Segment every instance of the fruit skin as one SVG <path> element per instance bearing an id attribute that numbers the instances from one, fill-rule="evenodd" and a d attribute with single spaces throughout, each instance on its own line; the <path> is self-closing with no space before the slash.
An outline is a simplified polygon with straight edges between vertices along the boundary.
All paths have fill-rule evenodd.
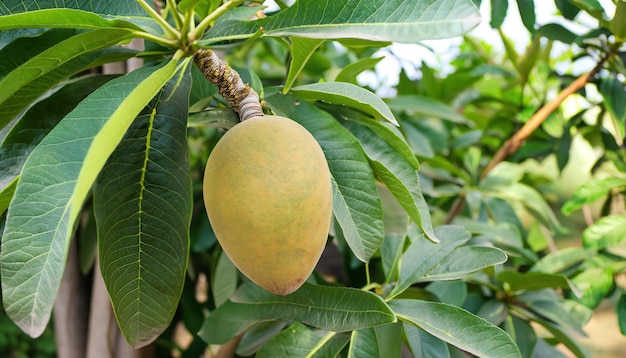
<path id="1" fill-rule="evenodd" d="M 264 116 L 249 119 L 237 124 L 222 137 L 213 150 L 206 165 L 203 186 L 203 195 L 208 216 L 217 238 L 226 253 L 237 268 L 253 282 L 271 292 L 280 295 L 286 295 L 298 289 L 310 275 L 319 259 L 326 243 L 332 211 L 332 194 L 330 174 L 323 151 L 310 133 L 298 123 L 288 118 L 277 116 Z"/>

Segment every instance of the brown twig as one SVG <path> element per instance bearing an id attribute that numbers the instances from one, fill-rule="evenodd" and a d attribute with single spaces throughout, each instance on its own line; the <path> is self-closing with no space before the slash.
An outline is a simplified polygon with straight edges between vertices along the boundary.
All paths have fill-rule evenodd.
<path id="1" fill-rule="evenodd" d="M 486 176 L 494 167 L 505 159 L 510 155 L 517 151 L 522 144 L 548 117 L 552 112 L 558 108 L 565 99 L 585 86 L 588 81 L 601 69 L 606 59 L 604 56 L 592 70 L 580 76 L 562 91 L 553 99 L 547 103 L 542 107 L 529 119 L 527 123 L 508 140 L 504 144 L 498 151 L 482 172 L 481 177 L 482 181 Z"/>
<path id="2" fill-rule="evenodd" d="M 548 117 L 554 110 L 556 110 L 567 97 L 584 87 L 589 80 L 601 69 L 608 56 L 599 60 L 596 66 L 590 71 L 580 76 L 562 91 L 553 99 L 547 103 L 536 112 L 523 127 L 508 140 L 504 144 L 496 153 L 481 174 L 481 181 L 485 179 L 487 175 L 494 167 L 519 149 L 522 144 Z M 465 197 L 461 196 L 454 202 L 453 206 L 448 213 L 443 224 L 449 224 L 462 210 L 466 201 Z"/>

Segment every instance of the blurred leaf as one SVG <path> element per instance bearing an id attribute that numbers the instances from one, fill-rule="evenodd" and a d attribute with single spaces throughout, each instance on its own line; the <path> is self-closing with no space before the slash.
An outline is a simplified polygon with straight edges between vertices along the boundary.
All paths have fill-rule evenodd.
<path id="1" fill-rule="evenodd" d="M 350 83 L 338 82 L 321 82 L 295 87 L 290 90 L 297 96 L 306 100 L 321 101 L 330 103 L 343 105 L 354 108 L 370 115 L 376 119 L 383 119 L 388 121 L 393 124 L 399 125 L 393 114 L 385 102 L 373 93 L 359 86 Z"/>
<path id="2" fill-rule="evenodd" d="M 300 323 L 295 323 L 288 327 L 280 333 L 265 343 L 259 350 L 255 356 L 259 358 L 290 357 L 334 357 L 347 345 L 349 338 L 343 335 L 338 335 L 333 332 L 329 332 L 311 329 Z"/>
<path id="3" fill-rule="evenodd" d="M 519 232 L 514 225 L 504 222 L 487 223 L 479 222 L 475 220 L 460 218 L 454 221 L 463 226 L 465 229 L 474 234 L 488 237 L 492 243 L 506 247 L 515 248 L 523 248 L 523 242 Z"/>
<path id="4" fill-rule="evenodd" d="M 469 274 L 487 267 L 492 266 L 506 262 L 508 257 L 505 252 L 497 248 L 482 246 L 462 246 L 453 250 L 450 254 L 445 257 L 425 275 L 416 281 L 423 282 L 443 280 L 450 280 L 461 279 Z"/>
<path id="5" fill-rule="evenodd" d="M 521 357 L 518 347 L 504 331 L 481 318 L 470 313 L 460 308 L 442 303 L 416 300 L 393 300 L 388 303 L 400 320 L 416 325 L 432 335 L 453 345 L 464 351 L 478 356 L 493 357 Z"/>
<path id="6" fill-rule="evenodd" d="M 541 258 L 530 270 L 530 272 L 541 272 L 553 274 L 559 273 L 592 257 L 596 251 L 577 247 L 567 247 L 551 253 Z"/>
<path id="7" fill-rule="evenodd" d="M 415 155 L 426 158 L 434 158 L 435 154 L 434 150 L 430 143 L 428 136 L 420 132 L 411 122 L 406 121 L 402 123 L 402 130 L 405 134 L 408 143 L 411 149 Z"/>
<path id="8" fill-rule="evenodd" d="M 222 251 L 219 256 L 213 277 L 211 281 L 211 288 L 213 295 L 215 306 L 218 307 L 234 294 L 237 288 L 238 270 L 225 253 Z"/>
<path id="9" fill-rule="evenodd" d="M 555 4 L 556 6 L 563 16 L 565 18 L 569 20 L 573 20 L 578 14 L 580 12 L 580 8 L 578 7 L 568 0 L 555 0 Z"/>
<path id="10" fill-rule="evenodd" d="M 622 42 L 626 40 L 626 2 L 622 1 L 617 1 L 616 5 L 616 9 L 613 17 L 609 26 L 614 35 L 617 37 L 618 41 L 622 41 Z"/>
<path id="11" fill-rule="evenodd" d="M 429 284 L 426 288 L 427 291 L 434 294 L 439 302 L 445 303 L 459 307 L 463 307 L 464 304 L 468 296 L 468 285 L 465 281 L 459 280 L 453 280 L 451 281 L 436 281 Z"/>
<path id="12" fill-rule="evenodd" d="M 611 115 L 620 138 L 624 138 L 626 129 L 625 130 L 626 120 L 626 106 L 623 104 L 626 103 L 626 85 L 614 75 L 607 76 L 609 77 L 604 78 L 600 87 L 600 91 L 604 99 L 604 105 Z"/>
<path id="13" fill-rule="evenodd" d="M 367 128 L 353 122 L 347 122 L 345 125 L 361 143 L 370 160 L 373 169 L 377 177 L 382 181 L 414 221 L 431 241 L 438 242 L 432 226 L 429 209 L 420 189 L 418 176 L 416 170 L 407 162 L 389 145 L 379 137 Z"/>
<path id="14" fill-rule="evenodd" d="M 588 13 L 595 18 L 599 20 L 604 21 L 608 18 L 601 4 L 598 0 L 569 0 L 569 1 Z"/>
<path id="15" fill-rule="evenodd" d="M 533 0 L 517 0 L 517 3 L 522 22 L 526 28 L 530 33 L 534 33 L 535 31 L 535 5 Z"/>
<path id="16" fill-rule="evenodd" d="M 563 228 L 542 194 L 535 189 L 525 184 L 519 183 L 515 183 L 507 187 L 498 188 L 498 194 L 504 198 L 513 201 L 521 202 L 528 209 L 547 227 L 552 230 L 559 231 L 563 231 Z"/>
<path id="17" fill-rule="evenodd" d="M 296 37 L 292 37 L 290 40 L 290 50 L 291 56 L 287 76 L 283 89 L 283 93 L 287 93 L 291 89 L 297 78 L 313 54 L 325 40 L 311 39 Z"/>
<path id="18" fill-rule="evenodd" d="M 619 244 L 626 240 L 626 214 L 616 214 L 602 217 L 593 224 L 585 229 L 583 232 L 582 242 L 584 247 L 598 250 L 602 250 Z"/>
<path id="19" fill-rule="evenodd" d="M 610 193 L 614 188 L 626 187 L 626 178 L 605 178 L 603 179 L 593 179 L 586 182 L 576 189 L 574 193 L 562 206 L 561 210 L 565 215 L 569 215 L 573 212 L 581 208 L 583 205 L 591 203 Z"/>
<path id="20" fill-rule="evenodd" d="M 518 59 L 516 66 L 521 79 L 523 85 L 528 82 L 529 75 L 535 66 L 539 57 L 540 52 L 541 48 L 541 36 L 535 34 L 532 39 L 531 43 L 526 47 L 525 51 Z M 520 1 L 527 2 L 528 1 L 532 3 L 533 0 L 517 0 Z"/>
<path id="21" fill-rule="evenodd" d="M 502 24 L 506 16 L 508 8 L 508 0 L 490 0 L 491 8 L 491 15 L 490 26 L 493 28 L 499 28 Z"/>
<path id="22" fill-rule="evenodd" d="M 618 322 L 620 330 L 620 331 L 624 336 L 626 333 L 626 293 L 622 293 L 620 296 L 617 307 L 617 312 Z"/>
<path id="23" fill-rule="evenodd" d="M 461 227 L 457 226 L 443 226 L 435 229 L 435 235 L 442 241 L 438 244 L 433 243 L 425 238 L 423 234 L 419 235 L 411 244 L 403 254 L 400 269 L 400 275 L 397 283 L 389 297 L 394 297 L 402 292 L 427 274 L 439 264 L 441 260 L 449 254 L 457 247 L 461 245 L 470 239 L 470 234 Z"/>
<path id="24" fill-rule="evenodd" d="M 403 322 L 403 327 L 405 335 L 405 340 L 408 347 L 415 358 L 426 358 L 430 357 L 445 358 L 449 358 L 450 356 L 448 346 L 445 341 L 437 338 L 425 331 L 412 324 Z"/>
<path id="25" fill-rule="evenodd" d="M 523 358 L 540 358 L 537 356 L 533 355 L 535 347 L 538 341 L 537 336 L 532 326 L 528 322 L 510 314 L 504 322 L 503 329 L 513 338 L 520 350 Z"/>
<path id="26" fill-rule="evenodd" d="M 253 356 L 258 349 L 266 342 L 279 333 L 289 324 L 288 322 L 278 321 L 270 321 L 266 322 L 262 322 L 258 323 L 245 332 L 240 340 L 235 353 L 240 356 Z"/>
<path id="27" fill-rule="evenodd" d="M 134 347 L 142 347 L 156 339 L 169 325 L 177 309 L 185 278 L 189 245 L 189 228 L 192 204 L 191 179 L 187 141 L 187 122 L 188 100 L 191 83 L 188 62 L 186 69 L 178 73 L 136 118 L 100 173 L 93 187 L 94 210 L 98 231 L 98 250 L 102 275 L 120 328 L 126 339 Z"/>
<path id="28" fill-rule="evenodd" d="M 558 342 L 564 345 L 578 358 L 591 358 L 591 356 L 588 352 L 587 349 L 578 342 L 563 328 L 556 324 L 522 308 L 519 306 L 514 306 L 513 309 L 522 316 L 539 324 L 551 333 Z"/>
<path id="29" fill-rule="evenodd" d="M 405 235 L 391 234 L 386 236 L 380 248 L 381 258 L 384 273 L 386 278 L 384 282 L 388 283 L 397 280 L 397 277 L 399 268 L 400 260 L 406 237 Z"/>
<path id="30" fill-rule="evenodd" d="M 374 58 L 370 58 L 360 59 L 356 61 L 352 62 L 344 67 L 337 75 L 334 80 L 336 82 L 345 82 L 354 84 L 358 86 L 357 76 L 366 70 L 374 70 L 376 65 L 384 58 L 382 57 L 378 57 Z"/>
<path id="31" fill-rule="evenodd" d="M 507 223 L 511 224 L 518 229 L 518 233 L 522 234 L 525 230 L 517 214 L 509 202 L 501 198 L 495 197 L 488 197 L 483 200 L 490 215 L 497 224 L 502 223 Z M 521 248 L 522 241 L 520 236 L 518 243 Z"/>
<path id="32" fill-rule="evenodd" d="M 577 40 L 578 35 L 572 32 L 566 28 L 562 25 L 557 23 L 551 23 L 540 26 L 536 32 L 549 39 L 559 41 L 566 44 L 572 44 Z"/>
<path id="33" fill-rule="evenodd" d="M 504 302 L 494 299 L 489 299 L 485 301 L 476 314 L 478 316 L 484 319 L 494 325 L 499 326 L 504 322 L 507 317 L 509 313 L 508 309 Z M 514 336 L 511 337 L 514 338 Z"/>
<path id="34" fill-rule="evenodd" d="M 582 293 L 582 296 L 578 297 L 574 296 L 572 299 L 592 309 L 597 308 L 600 303 L 606 298 L 613 289 L 614 285 L 613 276 L 613 270 L 605 268 L 588 268 L 572 278 L 572 282 L 577 286 Z"/>
<path id="35" fill-rule="evenodd" d="M 496 277 L 502 284 L 506 284 L 512 292 L 532 290 L 538 290 L 546 288 L 561 288 L 570 289 L 571 285 L 567 278 L 563 275 L 551 274 L 540 272 L 533 272 L 525 273 L 508 270 L 503 270 Z"/>
<path id="36" fill-rule="evenodd" d="M 259 322 L 277 320 L 297 321 L 319 329 L 338 332 L 362 329 L 396 321 L 396 317 L 381 297 L 369 292 L 351 288 L 346 288 L 322 286 L 306 283 L 299 289 L 293 293 L 285 296 L 274 295 L 251 283 L 247 283 L 239 287 L 236 295 L 212 312 L 205 321 L 201 330 L 198 334 L 207 342 L 213 344 L 222 344 Z"/>
<path id="37" fill-rule="evenodd" d="M 555 323 L 576 333 L 582 336 L 586 336 L 583 330 L 582 331 L 583 322 L 579 322 L 574 315 L 570 314 L 563 304 L 563 299 L 552 289 L 537 290 L 539 291 L 526 292 L 518 296 L 519 301 L 524 304 L 526 308 L 550 320 Z"/>
<path id="38" fill-rule="evenodd" d="M 352 251 L 362 261 L 367 262 L 378 248 L 384 238 L 384 233 L 381 204 L 376 187 L 373 173 L 361 146 L 356 138 L 349 132 L 328 113 L 304 101 L 288 95 L 275 94 L 264 98 L 269 106 L 279 114 L 295 120 L 311 132 L 324 151 L 333 179 L 333 212 Z"/>
<path id="39" fill-rule="evenodd" d="M 348 354 L 348 358 L 373 357 L 392 357 L 401 358 L 401 325 L 398 321 L 397 323 L 383 325 L 352 332 Z"/>
<path id="40" fill-rule="evenodd" d="M 26 332 L 34 337 L 41 334 L 48 322 L 64 268 L 68 247 L 80 210 L 99 172 L 137 115 L 171 77 L 176 69 L 177 61 L 173 61 L 158 69 L 146 67 L 110 81 L 88 96 L 49 133 L 32 152 L 26 161 L 13 199 L 7 213 L 6 223 L 2 237 L 1 265 L 2 269 L 2 296 L 7 314 Z M 87 126 L 84 118 L 90 119 Z"/>
<path id="41" fill-rule="evenodd" d="M 330 0 L 299 0 L 286 9 L 266 18 L 253 21 L 232 20 L 219 22 L 206 33 L 204 44 L 227 40 L 246 38 L 257 32 L 260 27 L 266 36 L 294 36 L 323 39 L 360 39 L 406 43 L 416 43 L 422 40 L 453 37 L 461 35 L 476 26 L 481 19 L 478 10 L 470 0 L 439 0 L 435 6 L 428 2 L 408 3 L 402 0 L 348 0 L 340 3 Z"/>
<path id="42" fill-rule="evenodd" d="M 473 123 L 450 107 L 434 99 L 420 96 L 418 95 L 401 95 L 387 100 L 387 104 L 393 111 L 404 112 L 411 114 L 418 114 L 450 121 L 459 124 L 471 126 L 474 124 Z"/>

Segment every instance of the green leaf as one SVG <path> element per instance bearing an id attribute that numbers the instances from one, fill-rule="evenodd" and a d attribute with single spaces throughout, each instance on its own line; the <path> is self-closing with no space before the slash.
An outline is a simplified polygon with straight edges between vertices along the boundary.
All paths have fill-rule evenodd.
<path id="1" fill-rule="evenodd" d="M 384 232 L 380 199 L 377 191 L 373 173 L 361 146 L 356 138 L 350 134 L 347 130 L 330 115 L 307 102 L 288 95 L 275 94 L 266 97 L 265 100 L 271 108 L 280 114 L 295 120 L 309 130 L 319 143 L 325 154 L 332 175 L 333 189 L 333 212 L 351 249 L 359 260 L 367 262 L 378 248 L 384 238 Z"/>
<path id="2" fill-rule="evenodd" d="M 425 275 L 420 278 L 417 282 L 424 282 L 444 280 L 451 280 L 463 278 L 469 274 L 491 266 L 504 263 L 508 258 L 505 252 L 496 248 L 484 246 L 463 246 L 457 248 L 444 258 Z"/>
<path id="3" fill-rule="evenodd" d="M 577 247 L 567 247 L 551 253 L 541 258 L 530 270 L 530 272 L 541 272 L 553 274 L 559 273 L 592 257 L 596 251 Z"/>
<path id="4" fill-rule="evenodd" d="M 0 192 L 0 215 L 2 215 L 8 208 L 13 197 L 17 184 L 19 177 L 15 177 L 14 180 L 7 184 Z"/>
<path id="5" fill-rule="evenodd" d="M 173 75 L 177 61 L 172 61 L 160 69 L 144 68 L 109 82 L 90 95 L 62 120 L 36 147 L 26 161 L 13 199 L 7 213 L 6 223 L 2 237 L 1 258 L 2 294 L 6 312 L 17 325 L 31 336 L 36 337 L 42 333 L 49 319 L 53 303 L 58 290 L 74 226 L 83 204 L 98 174 L 136 116 L 168 80 Z"/>
<path id="6" fill-rule="evenodd" d="M 605 249 L 619 244 L 626 240 L 626 214 L 616 214 L 602 217 L 593 224 L 585 229 L 583 232 L 582 242 L 584 247 L 599 250 Z"/>
<path id="7" fill-rule="evenodd" d="M 558 41 L 562 42 L 566 44 L 573 44 L 579 36 L 572 32 L 560 24 L 554 23 L 549 24 L 545 24 L 538 28 L 537 32 L 543 36 L 549 39 Z"/>
<path id="8" fill-rule="evenodd" d="M 445 341 L 439 339 L 412 324 L 403 322 L 403 328 L 405 335 L 405 342 L 415 358 L 421 358 L 434 357 L 443 358 L 450 358 L 449 348 Z"/>
<path id="9" fill-rule="evenodd" d="M 299 0 L 287 9 L 267 18 L 253 21 L 245 21 L 237 20 L 220 22 L 204 36 L 208 43 L 249 37 L 262 27 L 265 36 L 275 36 L 279 37 L 294 36 L 323 39 L 360 39 L 406 43 L 415 43 L 427 39 L 438 39 L 462 35 L 477 25 L 481 19 L 478 10 L 470 0 L 445 0 L 421 2 L 408 2 L 401 0 L 348 0 L 341 2 L 329 0 Z"/>
<path id="10" fill-rule="evenodd" d="M 118 15 L 137 16 L 146 13 L 139 3 L 135 2 L 125 2 L 117 3 L 87 0 L 39 0 L 26 2 L 21 0 L 3 0 L 0 10 L 0 14 L 5 15 L 15 13 L 30 12 L 35 10 L 59 8 L 70 9 L 78 9 L 93 12 L 102 15 Z"/>
<path id="11" fill-rule="evenodd" d="M 620 296 L 617 306 L 617 312 L 618 322 L 620 329 L 620 331 L 623 335 L 626 334 L 626 293 L 622 293 Z"/>
<path id="12" fill-rule="evenodd" d="M 582 329 L 583 322 L 579 322 L 564 306 L 562 298 L 552 289 L 544 289 L 538 291 L 526 292 L 518 296 L 519 301 L 523 303 L 526 308 L 542 316 L 563 327 L 575 332 L 582 336 L 586 336 Z"/>
<path id="13" fill-rule="evenodd" d="M 517 0 L 517 3 L 522 22 L 529 32 L 534 33 L 535 17 L 536 17 L 535 12 L 535 7 L 534 0 Z"/>
<path id="14" fill-rule="evenodd" d="M 499 326 L 504 322 L 507 317 L 509 313 L 508 309 L 505 303 L 501 301 L 494 299 L 487 299 L 480 307 L 480 308 L 476 314 L 480 317 L 497 326 Z"/>
<path id="15" fill-rule="evenodd" d="M 572 196 L 564 203 L 561 210 L 565 215 L 569 215 L 573 212 L 579 209 L 584 205 L 595 201 L 610 193 L 611 190 L 622 187 L 626 187 L 626 179 L 622 178 L 605 178 L 603 179 L 593 179 L 586 182 L 576 189 Z"/>
<path id="16" fill-rule="evenodd" d="M 301 72 L 311 57 L 314 53 L 324 41 L 319 39 L 311 39 L 296 37 L 290 38 L 290 50 L 291 56 L 287 75 L 282 92 L 285 93 L 289 92 L 297 77 Z"/>
<path id="17" fill-rule="evenodd" d="M 601 21 L 604 21 L 608 18 L 601 3 L 597 0 L 568 0 L 572 3 L 581 9 L 585 11 L 595 18 Z"/>
<path id="18" fill-rule="evenodd" d="M 420 114 L 425 116 L 437 118 L 460 124 L 472 126 L 472 122 L 448 106 L 434 99 L 417 95 L 401 95 L 390 99 L 387 102 L 388 106 L 394 111 L 403 112 L 410 114 Z"/>
<path id="19" fill-rule="evenodd" d="M 362 59 L 352 62 L 344 67 L 337 75 L 334 80 L 336 82 L 342 82 L 351 83 L 358 86 L 357 77 L 358 75 L 367 70 L 373 70 L 378 63 L 384 58 L 382 57 L 378 57 L 376 58 L 366 58 Z"/>
<path id="20" fill-rule="evenodd" d="M 338 82 L 321 82 L 312 84 L 304 85 L 292 88 L 291 91 L 298 97 L 308 100 L 329 102 L 328 103 L 343 105 L 354 108 L 368 114 L 376 119 L 383 119 L 393 124 L 399 125 L 388 106 L 375 94 L 359 86 L 350 83 Z"/>
<path id="21" fill-rule="evenodd" d="M 617 1 L 616 6 L 615 12 L 610 24 L 611 30 L 618 40 L 624 42 L 626 39 L 626 21 L 623 19 L 626 19 L 626 1 Z"/>
<path id="22" fill-rule="evenodd" d="M 626 106 L 623 105 L 626 103 L 626 85 L 614 75 L 604 78 L 600 87 L 600 91 L 604 99 L 604 104 L 606 108 L 611 115 L 618 133 L 617 134 L 620 138 L 624 138 L 626 130 L 625 128 L 626 124 Z"/>
<path id="23" fill-rule="evenodd" d="M 457 226 L 443 226 L 435 229 L 435 235 L 442 241 L 438 244 L 433 243 L 425 238 L 423 234 L 418 236 L 407 249 L 402 257 L 400 269 L 400 275 L 396 286 L 391 293 L 389 297 L 394 297 L 402 292 L 430 272 L 439 262 L 456 248 L 466 242 L 470 239 L 470 234 L 461 227 Z"/>
<path id="24" fill-rule="evenodd" d="M 11 129 L 0 145 L 0 191 L 4 190 L 20 173 L 24 163 L 34 148 L 60 121 L 66 115 L 81 101 L 90 93 L 114 77 L 112 76 L 90 76 L 68 84 L 31 107 Z"/>
<path id="25" fill-rule="evenodd" d="M 264 344 L 258 351 L 255 357 L 260 358 L 289 357 L 314 357 L 318 358 L 325 357 L 336 357 L 347 344 L 349 339 L 346 335 L 339 335 L 334 332 L 329 332 L 311 329 L 300 323 L 295 323 L 287 328 Z"/>
<path id="26" fill-rule="evenodd" d="M 503 329 L 513 338 L 520 350 L 524 358 L 533 358 L 533 352 L 538 341 L 537 336 L 532 326 L 526 321 L 510 314 L 504 322 Z"/>
<path id="27" fill-rule="evenodd" d="M 573 300 L 582 304 L 592 309 L 596 309 L 601 302 L 611 293 L 614 287 L 613 273 L 613 269 L 591 267 L 593 268 L 588 268 L 572 278 L 572 282 L 578 287 L 582 294 L 580 297 L 572 297 Z"/>
<path id="28" fill-rule="evenodd" d="M 561 13 L 563 17 L 569 20 L 573 20 L 578 14 L 580 12 L 580 8 L 579 8 L 571 2 L 568 0 L 555 0 L 555 4 L 557 8 Z"/>
<path id="29" fill-rule="evenodd" d="M 435 295 L 437 301 L 460 307 L 464 305 L 468 295 L 468 286 L 465 281 L 457 280 L 451 281 L 438 281 L 430 283 L 426 288 L 426 291 Z"/>
<path id="30" fill-rule="evenodd" d="M 290 323 L 281 321 L 270 321 L 268 322 L 261 322 L 252 327 L 243 334 L 235 352 L 237 355 L 246 357 L 249 356 L 253 356 L 263 344 L 282 331 Z"/>
<path id="31" fill-rule="evenodd" d="M 551 208 L 548 204 L 543 196 L 534 188 L 525 184 L 519 183 L 515 183 L 509 186 L 504 186 L 496 189 L 499 196 L 510 201 L 516 201 L 521 203 L 528 209 L 547 227 L 552 230 L 560 231 L 564 230 Z"/>
<path id="32" fill-rule="evenodd" d="M 351 337 L 347 357 L 351 358 L 370 357 L 394 357 L 401 358 L 401 333 L 402 325 L 398 322 L 384 325 L 366 329 L 353 331 Z"/>
<path id="33" fill-rule="evenodd" d="M 384 282 L 388 283 L 397 280 L 398 270 L 400 259 L 404 246 L 406 235 L 398 234 L 390 234 L 385 236 L 385 238 L 380 248 L 381 258 L 384 273 L 386 278 Z"/>
<path id="34" fill-rule="evenodd" d="M 572 285 L 565 276 L 561 275 L 544 273 L 542 272 L 532 272 L 524 273 L 510 270 L 506 270 L 501 272 L 496 276 L 499 281 L 507 286 L 512 292 L 528 290 L 538 290 L 546 288 L 560 288 L 571 289 Z"/>
<path id="35" fill-rule="evenodd" d="M 115 45 L 123 41 L 129 36 L 130 32 L 126 30 L 97 30 L 76 35 L 49 48 L 25 62 L 0 80 L 0 87 L 4 89 L 0 94 L 0 128 L 5 126 L 32 101 L 61 81 L 71 75 L 90 67 L 91 63 L 97 59 L 98 54 L 89 52 Z"/>
<path id="36" fill-rule="evenodd" d="M 442 303 L 416 300 L 403 300 L 391 300 L 389 304 L 400 320 L 416 325 L 432 335 L 457 347 L 462 350 L 475 355 L 485 357 L 521 357 L 520 351 L 509 335 L 501 329 L 483 319 L 457 307 Z"/>
<path id="37" fill-rule="evenodd" d="M 556 324 L 518 306 L 513 306 L 513 309 L 522 316 L 539 324 L 552 334 L 556 340 L 564 345 L 579 358 L 587 358 L 591 357 L 585 348 L 575 339 L 565 331 L 565 329 Z"/>
<path id="38" fill-rule="evenodd" d="M 206 342 L 213 344 L 223 344 L 235 336 L 258 322 L 277 320 L 284 320 L 300 322 L 319 329 L 339 332 L 362 329 L 396 321 L 396 317 L 381 297 L 369 292 L 356 289 L 313 285 L 306 283 L 299 289 L 293 293 L 285 296 L 274 295 L 250 282 L 241 286 L 235 295 L 228 301 L 211 313 L 205 322 L 199 334 Z"/>
<path id="39" fill-rule="evenodd" d="M 416 170 L 407 162 L 402 157 L 398 152 L 369 129 L 363 126 L 353 122 L 347 122 L 345 125 L 360 142 L 369 158 L 375 174 L 386 186 L 406 211 L 412 219 L 422 230 L 428 239 L 434 242 L 439 242 L 434 232 L 427 204 L 419 186 L 419 179 Z"/>
<path id="40" fill-rule="evenodd" d="M 42 10 L 37 10 L 0 16 L 0 31 L 27 27 L 36 28 L 44 27 L 49 28 L 72 28 L 99 29 L 112 28 L 134 30 L 141 30 L 142 28 L 128 21 L 117 19 L 109 20 L 95 13 L 80 10 L 70 9 L 46 9 Z"/>
<path id="41" fill-rule="evenodd" d="M 191 82 L 187 71 L 180 71 L 137 117 L 103 168 L 94 186 L 94 209 L 98 230 L 98 248 L 101 270 L 119 326 L 127 341 L 134 347 L 142 347 L 154 340 L 168 327 L 178 305 L 184 281 L 189 247 L 189 229 L 192 208 L 191 191 L 191 178 L 186 136 L 188 100 Z"/>
<path id="42" fill-rule="evenodd" d="M 215 268 L 215 272 L 212 278 L 211 285 L 215 307 L 219 306 L 228 300 L 231 295 L 234 294 L 237 288 L 238 271 L 236 267 L 225 253 L 221 252 Z"/>
<path id="43" fill-rule="evenodd" d="M 497 0 L 490 0 L 491 10 L 491 15 L 490 26 L 493 28 L 499 28 L 502 24 L 506 16 L 508 9 L 508 5 L 509 1 Z"/>

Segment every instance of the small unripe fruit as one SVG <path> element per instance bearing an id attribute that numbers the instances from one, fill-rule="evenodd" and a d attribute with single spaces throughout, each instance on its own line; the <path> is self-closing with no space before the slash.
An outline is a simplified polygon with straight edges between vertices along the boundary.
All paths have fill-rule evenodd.
<path id="1" fill-rule="evenodd" d="M 331 205 L 332 197 L 330 173 L 323 151 L 310 133 L 298 123 L 288 118 L 276 116 L 264 116 L 249 119 L 237 124 L 222 137 L 213 150 L 206 165 L 203 187 L 204 200 L 208 216 L 217 238 L 223 249 L 237 268 L 253 282 L 274 294 L 285 295 L 297 290 L 310 275 L 319 259 L 326 243 L 332 210 Z"/>

